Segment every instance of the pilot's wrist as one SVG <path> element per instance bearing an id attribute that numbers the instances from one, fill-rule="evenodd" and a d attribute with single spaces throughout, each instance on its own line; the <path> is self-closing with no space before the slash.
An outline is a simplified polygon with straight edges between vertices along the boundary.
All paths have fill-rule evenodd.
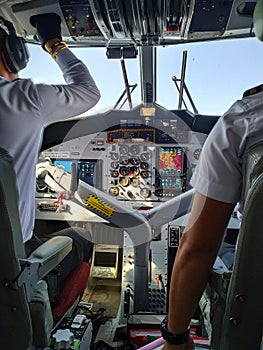
<path id="1" fill-rule="evenodd" d="M 55 46 L 53 45 L 59 44 L 61 41 L 61 39 L 57 38 L 52 39 L 48 40 L 45 44 L 45 49 L 49 52 L 53 49 L 51 48 Z"/>
<path id="2" fill-rule="evenodd" d="M 67 46 L 65 42 L 59 39 L 53 39 L 46 42 L 49 44 L 45 44 L 45 46 L 46 50 L 47 50 L 54 60 L 56 60 L 57 56 L 58 53 L 63 50 L 67 48 Z"/>
<path id="3" fill-rule="evenodd" d="M 168 318 L 167 315 L 161 323 L 161 332 L 163 339 L 171 345 L 179 345 L 187 343 L 189 341 L 190 333 L 190 325 L 184 332 L 176 333 L 172 333 L 168 328 Z"/>

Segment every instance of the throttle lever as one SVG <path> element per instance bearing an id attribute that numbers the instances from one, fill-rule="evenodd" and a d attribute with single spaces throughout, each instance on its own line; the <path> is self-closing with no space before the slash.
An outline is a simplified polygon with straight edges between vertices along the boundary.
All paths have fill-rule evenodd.
<path id="1" fill-rule="evenodd" d="M 71 165 L 71 178 L 70 189 L 69 191 L 70 195 L 75 195 L 73 194 L 77 191 L 79 183 L 79 172 L 78 163 L 76 162 L 72 162 Z"/>

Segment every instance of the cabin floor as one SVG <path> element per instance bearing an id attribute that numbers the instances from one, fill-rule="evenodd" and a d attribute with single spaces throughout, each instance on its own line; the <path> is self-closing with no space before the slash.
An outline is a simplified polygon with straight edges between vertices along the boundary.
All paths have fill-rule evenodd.
<path id="1" fill-rule="evenodd" d="M 126 329 L 126 325 L 120 325 L 119 322 L 120 317 L 119 317 L 121 301 L 121 290 L 120 281 L 116 280 L 102 281 L 97 281 L 93 279 L 88 287 L 84 292 L 79 307 L 78 313 L 85 314 L 87 318 L 91 318 L 93 324 L 92 347 L 93 348 L 103 348 L 101 341 L 105 342 L 105 346 L 109 346 L 108 350 L 112 347 L 116 348 L 128 343 L 128 339 Z"/>
<path id="2" fill-rule="evenodd" d="M 97 310 L 105 308 L 104 317 L 109 318 L 116 318 L 118 313 L 120 302 L 120 296 L 121 290 L 120 286 L 104 285 L 97 285 L 90 293 L 88 290 L 84 291 L 83 300 L 91 304 L 92 306 L 92 310 Z"/>

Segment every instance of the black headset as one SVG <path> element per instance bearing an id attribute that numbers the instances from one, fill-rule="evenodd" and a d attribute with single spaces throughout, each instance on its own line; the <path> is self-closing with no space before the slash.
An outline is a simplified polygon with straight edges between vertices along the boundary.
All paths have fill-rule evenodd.
<path id="1" fill-rule="evenodd" d="M 17 37 L 15 29 L 12 23 L 8 21 L 1 16 L 0 17 L 0 26 L 7 34 L 3 41 L 3 47 L 2 52 L 7 66 L 12 73 L 18 73 L 21 69 L 25 68 L 29 60 L 29 54 L 25 40 L 21 37 Z"/>

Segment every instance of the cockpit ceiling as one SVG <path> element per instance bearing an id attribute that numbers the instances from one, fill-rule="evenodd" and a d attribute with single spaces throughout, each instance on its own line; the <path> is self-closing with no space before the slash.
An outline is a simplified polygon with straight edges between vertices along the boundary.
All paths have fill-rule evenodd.
<path id="1" fill-rule="evenodd" d="M 246 37 L 253 36 L 252 15 L 256 1 L 245 2 L 238 0 L 59 0 L 34 0 L 30 1 L 0 0 L 0 14 L 14 22 L 18 33 L 24 36 L 28 42 L 34 42 L 35 29 L 29 24 L 29 17 L 37 13 L 56 12 L 62 17 L 62 32 L 63 38 L 70 46 L 102 47 L 106 46 L 127 48 L 127 55 L 133 55 L 132 48 L 143 45 L 171 45 L 193 41 L 214 40 L 218 39 Z"/>

